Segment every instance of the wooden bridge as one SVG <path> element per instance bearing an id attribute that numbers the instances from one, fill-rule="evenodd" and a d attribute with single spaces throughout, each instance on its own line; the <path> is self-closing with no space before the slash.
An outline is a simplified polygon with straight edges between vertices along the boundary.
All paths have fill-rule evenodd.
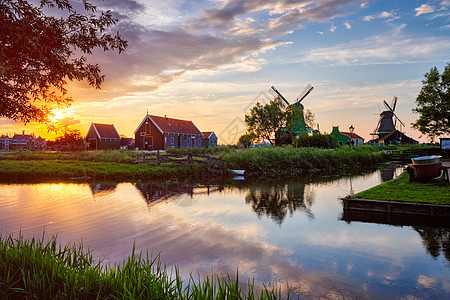
<path id="1" fill-rule="evenodd" d="M 161 155 L 159 151 L 155 152 L 143 152 L 132 156 L 135 163 L 141 163 L 153 166 L 161 167 L 174 168 L 192 168 L 196 164 L 201 164 L 206 166 L 208 172 L 216 174 L 223 175 L 225 171 L 224 165 L 224 161 L 221 159 L 207 155 L 197 154 L 172 154 L 166 153 L 162 154 Z"/>

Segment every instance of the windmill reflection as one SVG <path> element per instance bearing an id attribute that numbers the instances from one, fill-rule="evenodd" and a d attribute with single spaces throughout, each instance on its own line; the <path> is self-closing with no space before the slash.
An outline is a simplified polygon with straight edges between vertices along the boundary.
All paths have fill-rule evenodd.
<path id="1" fill-rule="evenodd" d="M 250 204 L 255 212 L 259 217 L 266 215 L 268 216 L 277 223 L 281 225 L 288 214 L 292 216 L 295 211 L 304 211 L 310 219 L 314 219 L 314 215 L 311 210 L 311 208 L 314 202 L 314 195 L 312 190 L 310 189 L 305 192 L 305 183 L 287 183 L 289 184 L 277 185 L 269 185 L 253 186 L 249 187 L 249 191 L 245 198 L 246 204 Z"/>
<path id="2" fill-rule="evenodd" d="M 117 187 L 117 183 L 90 183 L 89 186 L 94 197 L 99 196 L 103 196 L 108 195 L 114 193 Z"/>

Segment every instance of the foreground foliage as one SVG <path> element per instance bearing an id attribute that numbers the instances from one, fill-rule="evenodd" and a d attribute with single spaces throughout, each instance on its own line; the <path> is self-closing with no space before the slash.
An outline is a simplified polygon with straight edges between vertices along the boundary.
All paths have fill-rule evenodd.
<path id="1" fill-rule="evenodd" d="M 444 181 L 438 181 L 430 183 L 425 183 L 409 182 L 409 176 L 405 171 L 400 177 L 391 181 L 382 184 L 352 196 L 352 198 L 358 199 L 379 200 L 416 202 L 420 203 L 441 204 L 445 204 L 450 205 L 450 196 L 449 198 L 450 185 Z"/>
<path id="2" fill-rule="evenodd" d="M 254 283 L 250 281 L 243 287 L 239 281 L 238 275 L 224 277 L 214 276 L 196 280 L 191 274 L 189 281 L 183 281 L 176 267 L 170 271 L 163 265 L 158 257 L 150 257 L 148 252 L 144 255 L 135 253 L 134 246 L 130 256 L 119 265 L 109 266 L 94 261 L 91 253 L 84 250 L 83 246 L 69 245 L 64 246 L 58 245 L 56 237 L 52 237 L 47 241 L 43 238 L 39 240 L 33 238 L 26 239 L 20 234 L 16 237 L 10 235 L 6 237 L 0 236 L 0 299 L 7 299 L 282 299 L 282 289 L 268 286 L 262 288 L 261 292 L 257 293 Z"/>
<path id="3" fill-rule="evenodd" d="M 96 49 L 123 51 L 127 47 L 127 43 L 119 34 L 111 35 L 111 29 L 118 20 L 108 11 L 97 12 L 97 8 L 86 0 L 79 6 L 67 0 L 44 0 L 38 1 L 12 0 L 0 1 L 0 17 L 1 21 L 0 40 L 0 117 L 26 122 L 35 121 L 52 125 L 49 119 L 49 108 L 45 104 L 52 103 L 59 107 L 70 105 L 71 99 L 66 94 L 65 86 L 68 80 L 86 80 L 89 85 L 98 89 L 105 78 L 100 72 L 99 66 L 88 62 L 87 57 Z M 50 14 L 51 8 L 58 9 L 54 17 Z"/>

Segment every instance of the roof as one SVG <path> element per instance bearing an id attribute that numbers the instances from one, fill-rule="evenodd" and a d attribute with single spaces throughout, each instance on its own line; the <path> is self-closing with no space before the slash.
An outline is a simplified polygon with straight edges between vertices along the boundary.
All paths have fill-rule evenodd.
<path id="1" fill-rule="evenodd" d="M 353 132 L 354 133 L 346 132 L 342 132 L 341 130 L 341 133 L 350 137 L 350 138 L 363 139 L 364 141 L 364 138 L 363 138 L 357 134 Z"/>
<path id="2" fill-rule="evenodd" d="M 100 138 L 111 138 L 120 139 L 120 136 L 115 128 L 113 124 L 106 124 L 92 123 L 91 125 L 97 133 L 97 134 L 99 137 Z"/>
<path id="3" fill-rule="evenodd" d="M 135 131 L 135 134 L 142 125 L 147 118 L 150 119 L 157 128 L 163 133 L 172 133 L 193 134 L 197 134 L 201 135 L 202 133 L 194 124 L 192 121 L 177 119 L 158 116 L 152 115 L 147 115 Z"/>
<path id="4" fill-rule="evenodd" d="M 31 140 L 35 140 L 35 137 L 31 136 L 33 135 L 21 134 L 15 134 L 12 139 L 14 143 L 15 142 L 28 142 L 31 138 Z"/>
<path id="5" fill-rule="evenodd" d="M 203 139 L 206 139 L 210 137 L 213 132 L 211 131 L 207 131 L 209 132 L 202 132 L 203 136 Z"/>

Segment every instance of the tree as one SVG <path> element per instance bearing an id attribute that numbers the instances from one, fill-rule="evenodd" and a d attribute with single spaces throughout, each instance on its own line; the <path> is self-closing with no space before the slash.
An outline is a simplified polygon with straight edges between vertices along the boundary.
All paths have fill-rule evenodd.
<path id="1" fill-rule="evenodd" d="M 117 49 L 120 53 L 127 47 L 127 43 L 118 33 L 114 35 L 107 33 L 108 28 L 118 22 L 109 11 L 97 13 L 97 8 L 86 0 L 82 1 L 83 7 L 81 13 L 72 6 L 70 0 L 41 0 L 38 7 L 31 4 L 25 0 L 1 0 L 0 6 L 0 116 L 26 123 L 33 121 L 44 123 L 48 121 L 47 117 L 50 111 L 45 103 L 51 103 L 61 106 L 69 106 L 72 99 L 67 96 L 67 91 L 64 87 L 68 80 L 87 80 L 88 84 L 98 89 L 105 78 L 100 72 L 99 64 L 92 64 L 88 62 L 86 56 L 92 54 L 92 49 L 101 48 L 105 51 Z M 44 15 L 44 9 L 55 9 L 62 17 Z"/>
<path id="2" fill-rule="evenodd" d="M 274 132 L 282 128 L 285 122 L 285 113 L 283 110 L 283 105 L 282 101 L 279 97 L 269 102 L 270 103 L 263 106 L 258 101 L 256 104 L 250 111 L 250 115 L 245 115 L 245 123 L 247 124 L 249 133 L 254 133 L 257 138 L 263 138 L 268 140 L 272 145 L 274 142 Z"/>
<path id="3" fill-rule="evenodd" d="M 419 119 L 412 123 L 412 127 L 418 129 L 423 134 L 428 136 L 431 142 L 437 136 L 450 133 L 450 63 L 448 63 L 444 71 L 441 75 L 436 67 L 431 68 L 430 72 L 424 75 L 426 79 L 421 82 L 423 82 L 423 86 L 416 100 L 417 107 L 413 109 L 413 112 L 419 114 Z"/>
<path id="4" fill-rule="evenodd" d="M 245 147 L 243 148 L 249 148 L 256 138 L 256 135 L 253 133 L 245 133 L 239 138 L 239 142 Z"/>
<path id="5" fill-rule="evenodd" d="M 60 136 L 56 138 L 56 143 L 57 141 L 60 145 L 64 145 L 65 150 L 75 151 L 79 151 L 86 150 L 86 145 L 83 137 L 78 129 L 65 128 L 64 133 Z"/>

